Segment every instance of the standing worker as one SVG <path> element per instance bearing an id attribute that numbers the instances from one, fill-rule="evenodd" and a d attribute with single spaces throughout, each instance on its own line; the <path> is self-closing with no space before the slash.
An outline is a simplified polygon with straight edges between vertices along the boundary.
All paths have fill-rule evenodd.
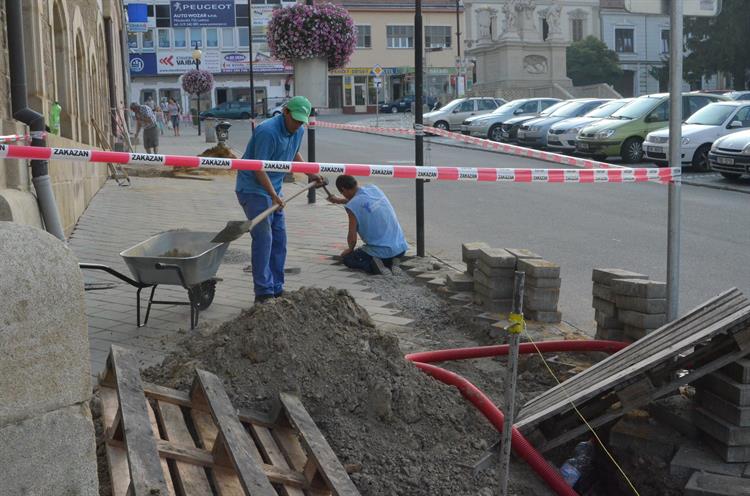
<path id="1" fill-rule="evenodd" d="M 384 274 L 386 267 L 391 269 L 394 258 L 402 257 L 408 248 L 403 232 L 391 203 L 379 187 L 372 185 L 359 186 L 355 178 L 349 175 L 342 175 L 336 178 L 336 186 L 344 198 L 332 196 L 327 199 L 331 202 L 345 205 L 349 220 L 349 225 L 347 237 L 348 248 L 340 254 L 344 263 L 349 268 L 363 270 L 371 274 Z M 360 248 L 356 248 L 358 236 L 366 243 Z"/>
<path id="2" fill-rule="evenodd" d="M 147 105 L 139 105 L 133 101 L 130 106 L 130 110 L 134 112 L 136 120 L 136 129 L 134 135 L 137 138 L 141 128 L 143 128 L 143 143 L 146 153 L 158 153 L 159 139 L 159 130 L 156 117 L 152 109 Z"/>
<path id="3" fill-rule="evenodd" d="M 284 205 L 281 190 L 285 172 L 245 171 L 238 171 L 235 190 L 239 203 L 243 208 L 248 219 L 252 219 L 274 204 L 281 207 L 259 224 L 251 231 L 252 243 L 252 269 L 255 298 L 255 303 L 260 303 L 283 294 L 287 234 L 283 209 Z M 307 98 L 297 95 L 288 102 L 282 114 L 267 120 L 258 126 L 247 146 L 243 159 L 286 161 L 303 161 L 299 151 L 304 133 L 303 124 L 307 124 L 311 109 L 311 104 Z M 308 174 L 311 179 L 320 181 L 320 176 Z"/>

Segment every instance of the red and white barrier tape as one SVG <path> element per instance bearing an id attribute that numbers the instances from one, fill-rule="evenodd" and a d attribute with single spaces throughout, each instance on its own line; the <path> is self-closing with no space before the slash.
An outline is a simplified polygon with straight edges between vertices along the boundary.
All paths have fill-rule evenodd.
<path id="1" fill-rule="evenodd" d="M 475 145 L 487 150 L 560 164 L 584 168 L 615 168 L 628 169 L 625 167 L 603 162 L 543 151 L 505 143 L 501 143 L 486 139 L 469 136 L 424 125 L 424 132 Z M 359 132 L 390 134 L 400 134 L 415 135 L 416 131 L 412 129 L 396 128 L 385 128 L 346 124 L 339 124 L 317 121 L 314 126 Z"/>
<path id="2" fill-rule="evenodd" d="M 50 148 L 0 144 L 0 158 L 51 160 L 69 160 L 85 162 L 156 165 L 183 167 L 279 172 L 295 172 L 313 174 L 338 174 L 405 179 L 431 179 L 445 181 L 472 181 L 538 183 L 596 183 L 655 182 L 667 183 L 680 180 L 681 168 L 599 169 L 535 169 L 445 167 L 425 167 L 407 166 L 297 162 L 239 159 L 119 152 L 64 148 Z"/>

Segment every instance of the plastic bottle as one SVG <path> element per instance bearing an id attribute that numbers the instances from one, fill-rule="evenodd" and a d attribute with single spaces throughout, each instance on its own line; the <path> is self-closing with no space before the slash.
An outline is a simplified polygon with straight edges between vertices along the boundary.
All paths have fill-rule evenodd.
<path id="1" fill-rule="evenodd" d="M 582 479 L 588 478 L 593 468 L 594 445 L 591 441 L 587 441 L 576 444 L 573 457 L 569 459 L 561 466 L 560 471 L 563 478 L 572 488 Z"/>

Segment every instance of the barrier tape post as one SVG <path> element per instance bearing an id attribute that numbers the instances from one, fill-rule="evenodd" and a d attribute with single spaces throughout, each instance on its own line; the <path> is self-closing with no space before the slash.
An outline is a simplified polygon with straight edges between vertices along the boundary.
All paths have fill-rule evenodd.
<path id="1" fill-rule="evenodd" d="M 308 130 L 308 156 L 307 158 L 309 162 L 314 162 L 316 159 L 316 137 L 315 133 L 316 119 L 316 112 L 315 108 L 312 108 L 309 118 Z M 310 188 L 307 193 L 308 204 L 312 204 L 316 203 L 316 188 Z M 308 177 L 308 183 L 314 181 Z"/>
<path id="2" fill-rule="evenodd" d="M 525 273 L 516 271 L 514 275 L 514 288 L 512 310 L 509 318 L 511 325 L 508 329 L 508 338 L 509 350 L 506 374 L 505 389 L 505 415 L 502 435 L 500 457 L 500 496 L 508 495 L 508 486 L 512 431 L 513 425 L 517 383 L 517 374 L 520 339 L 520 335 L 525 326 L 523 315 L 523 302 L 525 279 Z"/>

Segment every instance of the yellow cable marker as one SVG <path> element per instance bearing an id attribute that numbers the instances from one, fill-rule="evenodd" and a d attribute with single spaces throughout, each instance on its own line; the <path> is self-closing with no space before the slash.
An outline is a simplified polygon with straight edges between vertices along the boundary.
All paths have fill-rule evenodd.
<path id="1" fill-rule="evenodd" d="M 508 332 L 512 334 L 519 334 L 524 331 L 526 326 L 523 314 L 511 313 L 508 320 L 512 323 L 507 329 Z"/>

